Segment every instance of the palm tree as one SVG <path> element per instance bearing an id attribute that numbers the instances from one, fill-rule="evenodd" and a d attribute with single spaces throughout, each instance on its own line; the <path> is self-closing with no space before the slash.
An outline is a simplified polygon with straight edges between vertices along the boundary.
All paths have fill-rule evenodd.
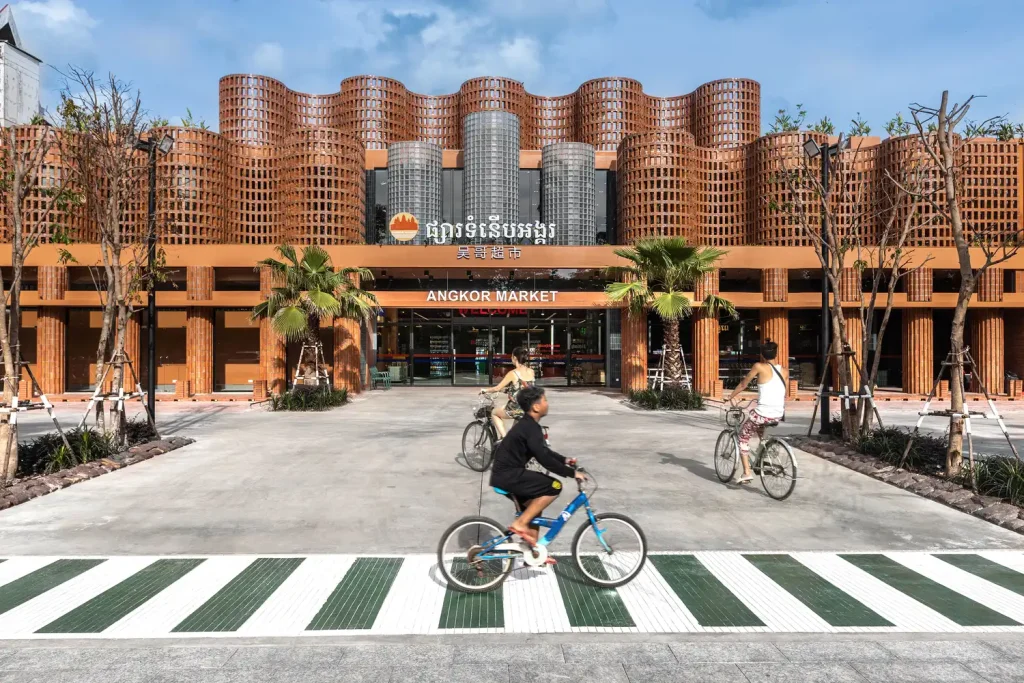
<path id="1" fill-rule="evenodd" d="M 319 346 L 319 320 L 331 316 L 358 320 L 371 320 L 377 307 L 377 300 L 371 292 L 361 289 L 357 281 L 374 279 L 369 269 L 348 267 L 337 270 L 333 267 L 329 254 L 319 246 L 306 246 L 300 259 L 291 245 L 280 245 L 277 250 L 283 260 L 268 258 L 259 262 L 256 267 L 269 267 L 276 284 L 267 299 L 253 308 L 251 320 L 269 319 L 273 330 L 290 341 L 302 341 L 314 348 Z"/>
<path id="2" fill-rule="evenodd" d="M 637 313 L 652 311 L 664 320 L 664 345 L 666 384 L 678 388 L 683 382 L 683 368 L 680 348 L 679 321 L 692 313 L 692 302 L 684 292 L 693 290 L 697 282 L 706 274 L 714 270 L 717 262 L 726 252 L 714 248 L 689 246 L 682 237 L 652 237 L 637 241 L 633 246 L 616 249 L 614 253 L 630 262 L 628 266 L 613 268 L 612 272 L 624 281 L 610 283 L 606 288 L 606 293 L 612 301 L 625 301 L 628 312 Z M 721 312 L 735 315 L 735 309 L 730 301 L 709 293 L 699 305 L 704 312 L 716 316 Z"/>

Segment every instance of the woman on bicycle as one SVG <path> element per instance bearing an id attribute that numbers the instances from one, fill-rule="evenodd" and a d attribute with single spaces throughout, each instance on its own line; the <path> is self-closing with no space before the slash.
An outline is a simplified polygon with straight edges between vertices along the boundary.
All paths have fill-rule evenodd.
<path id="1" fill-rule="evenodd" d="M 749 460 L 750 440 L 755 433 L 762 439 L 767 427 L 777 425 L 784 415 L 787 383 L 787 371 L 775 362 L 778 351 L 778 344 L 767 339 L 761 346 L 761 361 L 756 363 L 728 398 L 728 402 L 732 403 L 737 395 L 744 390 L 755 377 L 757 378 L 758 398 L 747 419 L 743 424 L 739 435 L 740 453 L 744 473 L 736 482 L 742 484 L 752 481 L 753 477 Z"/>
<path id="2" fill-rule="evenodd" d="M 507 395 L 507 400 L 503 406 L 495 406 L 492 410 L 492 420 L 498 434 L 499 440 L 504 438 L 506 434 L 504 420 L 523 418 L 523 412 L 515 399 L 516 395 L 522 388 L 533 385 L 535 381 L 535 373 L 527 364 L 530 357 L 524 348 L 518 347 L 512 350 L 512 358 L 513 369 L 506 374 L 499 384 L 494 387 L 481 389 L 481 394 L 487 394 L 503 392 Z"/>

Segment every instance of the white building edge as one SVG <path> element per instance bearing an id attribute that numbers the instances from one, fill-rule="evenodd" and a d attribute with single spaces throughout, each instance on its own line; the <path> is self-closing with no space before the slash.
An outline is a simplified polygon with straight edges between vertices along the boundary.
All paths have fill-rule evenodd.
<path id="1" fill-rule="evenodd" d="M 0 120 L 3 126 L 7 126 L 30 123 L 34 117 L 41 112 L 40 103 L 40 72 L 41 60 L 23 49 L 10 5 L 4 5 L 0 10 Z"/>

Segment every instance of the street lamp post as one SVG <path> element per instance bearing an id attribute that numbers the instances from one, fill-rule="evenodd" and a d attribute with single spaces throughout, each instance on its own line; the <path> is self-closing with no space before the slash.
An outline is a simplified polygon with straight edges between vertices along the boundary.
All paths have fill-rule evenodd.
<path id="1" fill-rule="evenodd" d="M 820 146 L 813 139 L 809 139 L 802 145 L 806 155 L 812 159 L 821 156 L 822 213 L 821 218 L 822 258 L 821 307 L 821 351 L 820 358 L 823 375 L 822 380 L 822 395 L 820 399 L 820 433 L 828 434 L 830 426 L 830 400 L 831 382 L 824 375 L 827 366 L 830 342 L 830 317 L 828 272 L 830 259 L 827 209 L 830 187 L 831 158 L 849 145 L 849 138 L 843 138 L 837 143 Z"/>
<path id="2" fill-rule="evenodd" d="M 147 272 L 149 276 L 147 285 L 148 337 L 147 366 L 148 370 L 147 385 L 147 401 L 150 414 L 155 422 L 156 358 L 156 308 L 155 283 L 152 275 L 156 269 L 156 169 L 157 153 L 166 154 L 172 149 L 174 140 L 170 135 L 165 135 L 159 140 L 152 133 L 147 140 L 138 139 L 135 143 L 135 149 L 148 153 L 148 174 L 149 180 L 148 207 L 147 248 L 148 255 Z"/>

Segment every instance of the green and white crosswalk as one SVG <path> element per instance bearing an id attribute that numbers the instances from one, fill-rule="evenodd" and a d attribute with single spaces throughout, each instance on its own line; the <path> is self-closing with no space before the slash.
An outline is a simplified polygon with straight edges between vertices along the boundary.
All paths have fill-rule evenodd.
<path id="1" fill-rule="evenodd" d="M 68 558 L 46 557 L 0 557 L 0 639 L 93 638 L 139 638 L 369 634 L 617 632 L 1024 632 L 1024 551 L 967 552 L 785 553 L 700 552 L 654 554 L 636 580 L 618 589 L 600 589 L 587 584 L 569 557 L 553 569 L 517 569 L 498 591 L 469 595 L 447 590 L 432 555 L 356 557 L 351 555 Z"/>

